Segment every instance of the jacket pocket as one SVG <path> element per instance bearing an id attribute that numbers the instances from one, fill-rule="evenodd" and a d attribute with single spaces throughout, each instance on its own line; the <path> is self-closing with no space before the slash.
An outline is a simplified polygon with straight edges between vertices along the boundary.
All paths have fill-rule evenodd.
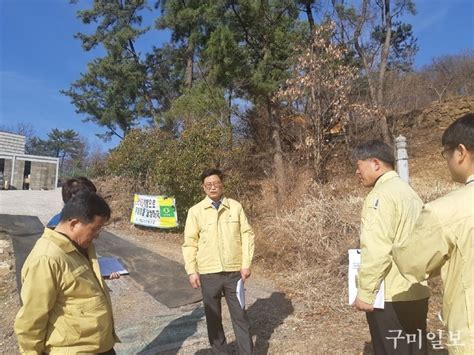
<path id="1" fill-rule="evenodd" d="M 100 296 L 98 296 L 91 299 L 86 302 L 82 302 L 77 308 L 79 313 L 82 315 L 89 312 L 93 312 L 95 310 L 99 308 L 106 307 L 106 303 L 104 297 Z"/>
<path id="2" fill-rule="evenodd" d="M 236 218 L 229 218 L 229 220 L 225 222 L 224 223 L 224 224 L 226 228 L 226 237 L 232 238 L 233 241 L 238 241 L 240 244 L 240 237 L 241 239 L 240 230 L 240 220 Z"/>
<path id="3" fill-rule="evenodd" d="M 77 278 L 81 275 L 89 270 L 89 268 L 85 265 L 80 265 L 75 269 L 71 271 L 64 274 L 64 283 L 66 287 L 68 287 L 72 284 L 75 283 Z"/>
<path id="4" fill-rule="evenodd" d="M 205 269 L 206 268 L 214 266 L 216 260 L 216 256 L 218 259 L 218 254 L 216 254 L 217 249 L 211 247 L 210 242 L 209 244 L 207 240 L 199 243 L 196 258 L 198 266 Z"/>
<path id="5" fill-rule="evenodd" d="M 204 223 L 200 226 L 199 235 L 199 239 L 198 244 L 207 243 L 211 238 L 213 234 L 216 230 L 216 225 L 215 221 L 210 223 Z"/>
<path id="6" fill-rule="evenodd" d="M 112 322 L 112 317 L 107 306 L 105 298 L 101 296 L 97 296 L 92 299 L 77 306 L 77 310 L 81 320 L 81 337 L 84 338 L 97 339 L 96 341 L 102 336 L 111 332 Z"/>
<path id="7" fill-rule="evenodd" d="M 80 321 L 79 317 L 71 316 L 73 315 L 63 314 L 59 315 L 53 311 L 50 316 L 49 321 L 46 338 L 46 345 L 55 347 L 74 346 L 81 337 L 81 328 Z"/>
<path id="8" fill-rule="evenodd" d="M 242 245 L 240 229 L 240 221 L 237 219 L 230 219 L 226 224 L 225 246 L 226 258 L 227 265 L 232 267 L 241 266 L 242 262 Z"/>

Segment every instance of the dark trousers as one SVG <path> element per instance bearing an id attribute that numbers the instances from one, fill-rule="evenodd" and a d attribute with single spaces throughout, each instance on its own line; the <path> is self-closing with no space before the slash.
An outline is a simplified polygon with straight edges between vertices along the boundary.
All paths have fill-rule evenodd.
<path id="1" fill-rule="evenodd" d="M 372 312 L 366 313 L 375 354 L 377 355 L 388 354 L 397 354 L 410 355 L 427 354 L 426 322 L 428 307 L 428 298 L 422 300 L 398 302 L 385 302 L 385 309 L 376 309 Z"/>
<path id="2" fill-rule="evenodd" d="M 246 311 L 241 307 L 237 297 L 236 289 L 237 283 L 241 277 L 239 272 L 219 272 L 221 273 L 206 274 L 200 275 L 200 279 L 209 340 L 212 348 L 217 354 L 223 354 L 228 353 L 225 335 L 222 323 L 222 318 L 221 299 L 224 294 L 229 310 L 239 352 L 239 354 L 251 354 L 253 350 L 253 344 L 250 332 L 250 323 Z"/>

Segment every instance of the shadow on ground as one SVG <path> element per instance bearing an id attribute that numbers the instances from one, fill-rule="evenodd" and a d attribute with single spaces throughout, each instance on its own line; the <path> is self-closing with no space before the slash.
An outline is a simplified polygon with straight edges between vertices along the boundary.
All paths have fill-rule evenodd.
<path id="1" fill-rule="evenodd" d="M 120 258 L 124 263 L 132 278 L 142 286 L 144 291 L 148 293 L 158 301 L 170 308 L 174 308 L 198 302 L 202 299 L 200 291 L 189 287 L 188 278 L 182 264 L 127 241 L 107 231 L 102 231 L 99 238 L 94 242 L 98 255 L 103 256 L 111 256 Z"/>
<path id="2" fill-rule="evenodd" d="M 261 355 L 268 354 L 268 351 L 271 337 L 274 332 L 294 310 L 291 300 L 285 297 L 285 294 L 280 292 L 273 292 L 270 297 L 258 300 L 250 306 L 247 310 L 251 325 L 251 331 L 255 340 L 254 355 Z M 229 354 L 238 354 L 237 345 L 234 341 L 228 344 Z M 204 349 L 194 353 L 197 355 L 207 355 L 212 354 L 211 349 Z"/>
<path id="3" fill-rule="evenodd" d="M 148 344 L 145 348 L 137 353 L 142 355 L 146 354 L 169 354 L 167 355 L 177 354 L 183 343 L 197 332 L 198 324 L 199 322 L 204 320 L 204 307 L 198 307 L 189 314 L 176 319 L 169 323 L 158 335 L 155 339 Z"/>
<path id="4" fill-rule="evenodd" d="M 291 301 L 285 297 L 285 294 L 280 292 L 273 292 L 270 297 L 258 300 L 249 307 L 247 311 L 251 324 L 251 330 L 252 334 L 255 338 L 255 354 L 267 354 L 269 347 L 271 337 L 274 332 L 294 310 Z M 203 308 L 199 307 L 190 314 L 179 318 L 169 323 L 155 339 L 142 350 L 138 354 L 144 355 L 153 354 L 174 355 L 178 353 L 183 343 L 197 331 L 197 326 L 199 321 L 203 320 L 204 314 Z M 228 344 L 229 355 L 238 353 L 235 341 Z M 207 355 L 212 354 L 212 350 L 208 348 L 197 350 L 194 354 L 199 355 Z M 169 348 L 172 344 L 173 349 Z"/>
<path id="5" fill-rule="evenodd" d="M 273 292 L 269 298 L 259 299 L 248 308 L 248 313 L 251 323 L 252 334 L 256 336 L 255 345 L 255 354 L 267 354 L 271 337 L 276 328 L 283 324 L 284 320 L 291 314 L 293 313 L 294 309 L 290 299 L 286 298 L 284 293 L 278 292 Z"/>
<path id="6" fill-rule="evenodd" d="M 363 351 L 363 355 L 372 355 L 374 354 L 373 347 L 371 342 L 365 342 Z"/>

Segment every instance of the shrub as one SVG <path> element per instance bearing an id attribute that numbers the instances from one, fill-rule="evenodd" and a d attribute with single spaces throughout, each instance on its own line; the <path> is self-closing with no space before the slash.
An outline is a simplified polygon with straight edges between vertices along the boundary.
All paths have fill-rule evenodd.
<path id="1" fill-rule="evenodd" d="M 240 163 L 245 155 L 245 147 L 228 148 L 229 132 L 210 118 L 193 124 L 176 137 L 159 129 L 135 130 L 128 134 L 120 146 L 110 154 L 108 161 L 108 171 L 113 175 L 131 179 L 134 183 L 133 190 L 152 194 L 162 194 L 175 197 L 177 202 L 178 216 L 179 220 L 183 221 L 188 209 L 202 198 L 203 194 L 199 177 L 204 170 L 210 167 L 222 168 L 228 176 L 226 180 L 226 188 L 229 195 L 241 194 L 245 189 L 246 179 L 242 178 Z"/>
<path id="2" fill-rule="evenodd" d="M 107 170 L 111 175 L 120 176 L 134 180 L 135 189 L 146 189 L 148 185 L 150 172 L 154 169 L 156 159 L 167 152 L 167 148 L 172 137 L 171 135 L 158 129 L 135 129 L 130 132 L 120 144 L 120 145 L 111 152 L 107 161 Z"/>

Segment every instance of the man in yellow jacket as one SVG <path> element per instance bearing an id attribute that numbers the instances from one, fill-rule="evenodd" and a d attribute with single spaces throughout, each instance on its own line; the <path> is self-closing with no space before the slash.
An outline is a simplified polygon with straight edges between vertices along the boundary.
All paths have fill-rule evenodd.
<path id="1" fill-rule="evenodd" d="M 447 162 L 453 181 L 465 184 L 462 188 L 425 205 L 410 237 L 398 240 L 393 249 L 394 260 L 402 274 L 409 280 L 417 282 L 440 274 L 444 284 L 443 301 L 443 317 L 448 329 L 447 344 L 450 354 L 474 354 L 474 114 L 470 113 L 458 119 L 447 128 L 442 137 L 443 155 Z"/>
<path id="2" fill-rule="evenodd" d="M 82 353 L 115 354 L 113 347 L 118 340 L 115 334 L 111 300 L 100 273 L 98 261 L 92 241 L 97 238 L 104 224 L 110 219 L 111 211 L 105 200 L 91 192 L 81 192 L 68 201 L 61 212 L 61 219 L 55 230 L 46 228 L 42 236 L 37 242 L 26 260 L 21 272 L 22 284 L 21 297 L 23 305 L 17 315 L 14 326 L 21 353 L 28 354 L 71 354 Z"/>
<path id="3" fill-rule="evenodd" d="M 361 250 L 361 263 L 358 276 L 358 292 L 353 307 L 366 313 L 375 354 L 427 354 L 426 335 L 426 318 L 428 307 L 429 290 L 426 284 L 413 283 L 406 280 L 392 261 L 391 250 L 394 243 L 411 230 L 422 207 L 422 201 L 406 182 L 402 181 L 394 169 L 395 160 L 392 148 L 377 139 L 358 145 L 354 150 L 353 156 L 357 163 L 357 174 L 363 187 L 372 187 L 363 204 L 360 240 Z M 374 309 L 373 304 L 382 282 L 384 280 L 384 309 Z"/>
<path id="4" fill-rule="evenodd" d="M 237 285 L 240 279 L 243 283 L 251 274 L 251 266 L 254 250 L 254 234 L 240 203 L 232 199 L 224 197 L 223 174 L 219 169 L 207 169 L 200 177 L 206 198 L 191 208 L 188 213 L 184 233 L 184 242 L 182 248 L 186 271 L 189 276 L 189 282 L 193 288 L 201 288 L 207 324 L 208 336 L 212 349 L 219 354 L 228 352 L 222 323 L 221 310 L 221 298 L 223 293 L 226 300 L 230 313 L 238 347 L 240 354 L 251 354 L 253 350 L 253 343 L 251 338 L 249 321 L 245 309 L 245 305 L 240 303 L 237 294 Z"/>

